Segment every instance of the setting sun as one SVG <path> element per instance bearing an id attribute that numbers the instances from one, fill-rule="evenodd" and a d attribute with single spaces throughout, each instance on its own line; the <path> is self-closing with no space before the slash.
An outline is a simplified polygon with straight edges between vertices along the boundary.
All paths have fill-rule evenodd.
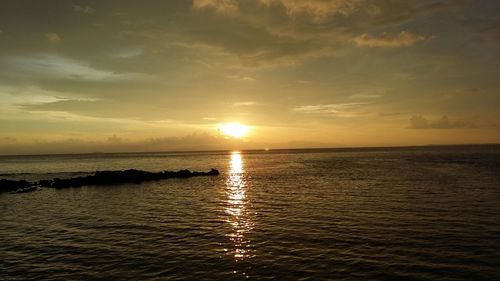
<path id="1" fill-rule="evenodd" d="M 246 136 L 249 130 L 248 126 L 237 123 L 230 123 L 228 124 L 223 124 L 219 126 L 220 131 L 223 135 L 232 137 L 236 138 L 240 138 Z"/>

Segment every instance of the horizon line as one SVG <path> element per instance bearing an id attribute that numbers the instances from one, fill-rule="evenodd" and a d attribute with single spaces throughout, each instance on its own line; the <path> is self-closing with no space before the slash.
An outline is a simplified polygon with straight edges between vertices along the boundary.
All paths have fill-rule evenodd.
<path id="1" fill-rule="evenodd" d="M 397 149 L 408 149 L 450 147 L 474 147 L 499 146 L 500 143 L 466 143 L 462 144 L 437 144 L 415 145 L 401 145 L 379 146 L 356 146 L 334 147 L 321 147 L 299 148 L 271 148 L 249 149 L 227 149 L 205 150 L 188 150 L 144 151 L 134 151 L 112 152 L 101 152 L 97 151 L 95 152 L 73 153 L 52 153 L 30 154 L 0 154 L 0 157 L 32 156 L 60 156 L 83 155 L 117 154 L 157 154 L 168 153 L 172 154 L 191 153 L 229 153 L 234 152 L 253 153 L 257 152 L 262 153 L 268 153 L 290 151 L 297 151 L 308 150 L 312 151 L 325 150 L 335 150 L 339 151 L 371 149 L 372 150 Z"/>

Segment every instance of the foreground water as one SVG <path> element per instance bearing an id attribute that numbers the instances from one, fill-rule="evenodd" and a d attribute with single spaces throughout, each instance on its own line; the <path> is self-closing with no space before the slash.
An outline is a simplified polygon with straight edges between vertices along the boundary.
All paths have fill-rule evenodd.
<path id="1" fill-rule="evenodd" d="M 485 147 L 463 147 L 342 151 L 289 151 L 257 153 L 109 154 L 56 156 L 0 157 L 0 178 L 37 180 L 42 178 L 69 177 L 88 174 L 93 171 L 135 168 L 150 171 L 187 169 L 196 170 L 219 169 L 222 175 L 212 178 L 175 179 L 148 183 L 100 187 L 93 186 L 60 190 L 48 189 L 22 194 L 0 194 L 0 280 L 88 280 L 101 279 L 146 280 L 233 280 L 245 279 L 318 280 L 500 280 L 500 146 Z"/>

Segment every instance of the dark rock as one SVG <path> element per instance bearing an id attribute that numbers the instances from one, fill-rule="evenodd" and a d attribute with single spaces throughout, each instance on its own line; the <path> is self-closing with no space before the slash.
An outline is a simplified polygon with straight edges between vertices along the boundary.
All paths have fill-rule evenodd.
<path id="1" fill-rule="evenodd" d="M 88 185 L 113 185 L 127 183 L 133 183 L 138 184 L 145 181 L 151 181 L 162 180 L 172 178 L 186 178 L 202 176 L 215 176 L 219 175 L 219 170 L 213 169 L 207 172 L 192 172 L 188 170 L 154 172 L 140 171 L 142 170 L 128 169 L 130 170 L 118 171 L 97 171 L 92 175 L 82 177 L 82 176 L 66 179 L 55 178 L 52 180 L 40 180 L 35 183 L 31 183 L 24 180 L 16 181 L 8 180 L 4 179 L 0 180 L 0 192 L 7 192 L 11 191 L 20 192 L 29 192 L 37 189 L 38 186 L 43 187 L 50 187 L 58 189 L 63 188 L 87 186 Z"/>
<path id="2" fill-rule="evenodd" d="M 33 185 L 32 183 L 28 182 L 25 180 L 18 180 L 20 181 L 13 180 L 1 179 L 0 182 L 0 192 L 8 192 L 17 191 L 18 189 L 22 189 L 27 188 Z"/>
<path id="3" fill-rule="evenodd" d="M 207 171 L 207 175 L 214 176 L 218 176 L 220 174 L 219 171 L 213 168 L 208 172 Z"/>
<path id="4" fill-rule="evenodd" d="M 52 180 L 39 180 L 38 183 L 39 186 L 44 187 L 51 187 L 53 182 Z"/>

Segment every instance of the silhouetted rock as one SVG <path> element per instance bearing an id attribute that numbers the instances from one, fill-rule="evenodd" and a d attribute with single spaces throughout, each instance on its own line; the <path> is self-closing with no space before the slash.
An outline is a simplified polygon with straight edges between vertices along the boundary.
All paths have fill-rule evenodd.
<path id="1" fill-rule="evenodd" d="M 133 183 L 138 184 L 145 181 L 152 181 L 173 178 L 186 178 L 202 176 L 215 176 L 219 175 L 219 170 L 213 169 L 207 172 L 192 172 L 188 170 L 153 172 L 141 171 L 143 170 L 128 169 L 130 170 L 118 171 L 96 171 L 93 175 L 76 177 L 67 179 L 54 178 L 53 180 L 39 180 L 38 182 L 32 183 L 24 180 L 16 181 L 8 180 L 4 179 L 0 180 L 0 192 L 28 192 L 36 190 L 39 187 L 50 187 L 58 189 L 64 188 L 85 186 L 92 185 L 113 185 L 127 183 Z"/>
<path id="2" fill-rule="evenodd" d="M 220 174 L 219 171 L 213 168 L 208 172 L 207 171 L 207 175 L 214 176 L 218 176 Z"/>
<path id="3" fill-rule="evenodd" d="M 51 187 L 53 182 L 53 180 L 39 180 L 38 183 L 39 186 L 44 187 Z"/>
<path id="4" fill-rule="evenodd" d="M 28 182 L 25 180 L 18 180 L 20 181 L 13 180 L 1 179 L 0 182 L 0 192 L 8 192 L 17 191 L 18 189 L 22 189 L 27 188 L 33 185 L 32 183 Z"/>

